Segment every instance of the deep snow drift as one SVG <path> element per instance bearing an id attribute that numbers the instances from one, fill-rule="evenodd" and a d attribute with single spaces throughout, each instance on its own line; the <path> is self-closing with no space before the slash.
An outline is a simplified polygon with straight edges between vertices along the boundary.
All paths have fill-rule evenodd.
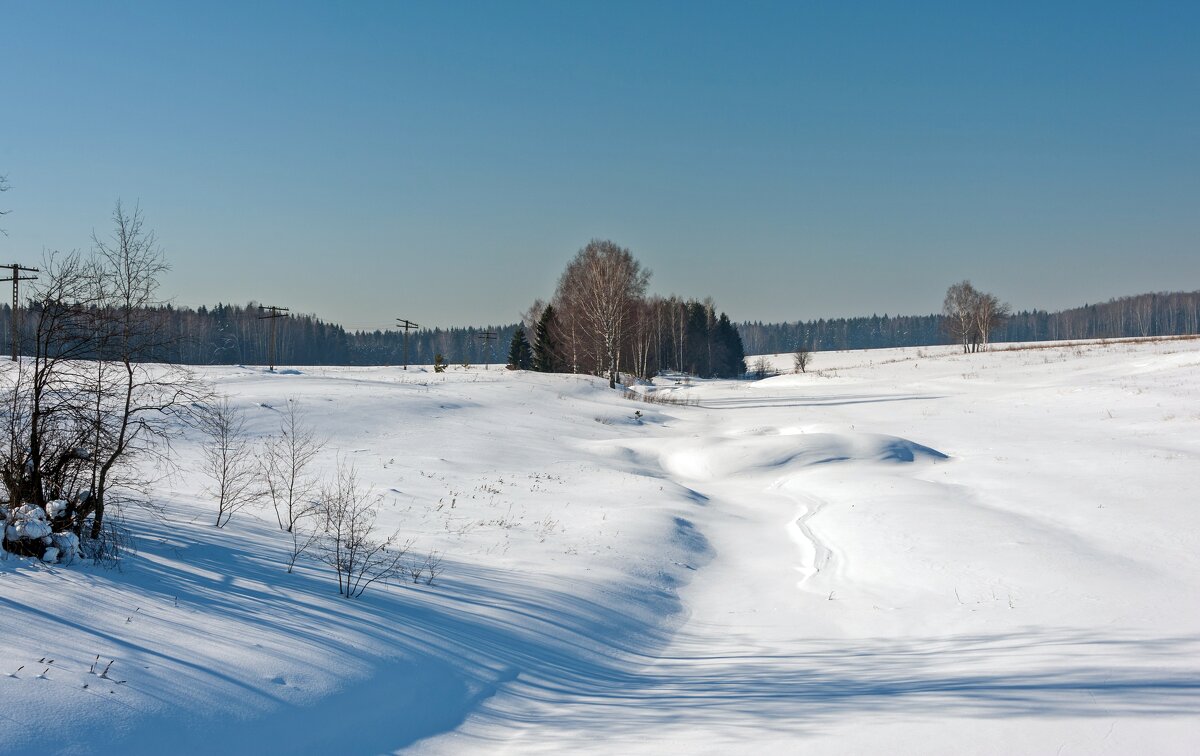
<path id="1" fill-rule="evenodd" d="M 1050 346 L 961 356 L 951 347 L 817 354 L 809 373 L 752 381 L 677 382 L 666 376 L 639 391 L 689 404 L 652 404 L 625 399 L 595 379 L 489 370 L 303 369 L 273 375 L 247 368 L 212 368 L 207 375 L 249 413 L 254 433 L 272 432 L 289 398 L 329 437 L 323 470 L 342 457 L 386 498 L 379 526 L 414 538 L 413 553 L 444 552 L 445 571 L 434 584 L 376 586 L 359 601 L 340 600 L 331 574 L 312 561 L 285 575 L 286 540 L 269 511 L 245 511 L 219 531 L 198 474 L 196 436 L 176 449 L 184 470 L 160 496 L 161 513 L 131 509 L 125 514 L 138 547 L 117 572 L 87 565 L 49 566 L 11 557 L 0 563 L 1 750 L 20 752 L 389 752 L 753 752 L 1193 752 L 1200 739 L 1200 524 L 1200 340 Z"/>

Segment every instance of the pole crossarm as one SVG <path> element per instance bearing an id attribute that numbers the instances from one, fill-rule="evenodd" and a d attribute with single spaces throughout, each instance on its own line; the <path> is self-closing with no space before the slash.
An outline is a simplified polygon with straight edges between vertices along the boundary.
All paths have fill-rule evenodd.
<path id="1" fill-rule="evenodd" d="M 275 306 L 259 305 L 259 312 L 268 312 L 268 314 L 260 315 L 257 319 L 267 319 L 271 321 L 271 326 L 269 346 L 269 371 L 274 373 L 276 357 L 275 353 L 276 349 L 276 319 L 283 317 L 287 317 L 289 312 L 289 308 Z"/>
<path id="2" fill-rule="evenodd" d="M 497 339 L 497 333 L 494 331 L 482 331 L 484 332 L 477 333 L 475 337 L 484 341 L 488 348 L 493 360 L 494 360 L 494 351 L 491 346 L 491 342 Z M 488 370 L 488 364 L 485 362 L 485 370 Z"/>
<path id="3" fill-rule="evenodd" d="M 38 273 L 40 269 L 21 265 L 17 263 L 2 266 L 12 272 L 9 277 L 0 279 L 0 281 L 11 281 L 13 285 L 12 307 L 10 315 L 11 325 L 11 358 L 15 363 L 19 358 L 19 317 L 18 313 L 19 303 L 19 281 L 37 280 L 37 276 L 22 276 L 21 272 L 32 273 Z"/>
<path id="4" fill-rule="evenodd" d="M 419 325 L 405 318 L 396 318 L 397 327 L 403 329 L 403 369 L 407 371 L 408 363 L 408 330 L 421 327 Z"/>

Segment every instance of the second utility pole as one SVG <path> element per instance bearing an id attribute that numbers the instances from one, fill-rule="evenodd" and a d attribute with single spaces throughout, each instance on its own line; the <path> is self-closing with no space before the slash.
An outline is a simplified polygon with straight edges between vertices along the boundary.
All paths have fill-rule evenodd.
<path id="1" fill-rule="evenodd" d="M 397 323 L 397 327 L 403 329 L 403 358 L 404 370 L 407 370 L 409 354 L 408 349 L 408 333 L 409 329 L 418 328 L 420 326 L 406 319 L 400 318 L 396 318 Z"/>
<path id="2" fill-rule="evenodd" d="M 491 341 L 496 340 L 498 335 L 493 331 L 483 331 L 483 332 L 476 334 L 476 338 L 483 340 L 488 347 L 492 357 L 494 360 L 494 351 L 490 348 Z M 488 370 L 488 363 L 485 361 L 485 370 Z"/>
<path id="3" fill-rule="evenodd" d="M 19 295 L 19 281 L 26 280 L 36 280 L 37 276 L 21 276 L 20 272 L 40 272 L 35 268 L 25 267 L 15 263 L 3 267 L 11 269 L 11 277 L 0 279 L 0 281 L 13 281 L 13 292 L 11 318 L 12 359 L 15 363 L 19 358 L 19 324 L 18 317 Z"/>
<path id="4" fill-rule="evenodd" d="M 270 314 L 259 316 L 259 319 L 267 319 L 271 320 L 271 326 L 269 346 L 269 371 L 274 373 L 275 367 L 276 333 L 276 319 L 283 317 L 287 317 L 288 308 L 273 306 L 265 306 L 259 305 L 259 312 L 270 310 Z"/>

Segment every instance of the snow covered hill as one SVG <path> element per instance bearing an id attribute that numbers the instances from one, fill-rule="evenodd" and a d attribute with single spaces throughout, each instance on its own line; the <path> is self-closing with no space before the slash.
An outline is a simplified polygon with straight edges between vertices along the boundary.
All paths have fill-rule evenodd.
<path id="1" fill-rule="evenodd" d="M 310 560 L 286 575 L 287 540 L 268 510 L 245 510 L 221 530 L 199 474 L 196 435 L 176 448 L 183 470 L 159 495 L 160 512 L 130 508 L 125 517 L 138 546 L 117 571 L 88 565 L 50 566 L 10 556 L 0 563 L 0 751 L 20 753 L 379 753 L 409 748 L 422 753 L 639 752 L 1190 753 L 1200 742 L 1200 340 L 1052 345 L 963 356 L 950 347 L 816 354 L 810 373 L 749 381 L 677 382 L 667 377 L 636 389 L 666 403 L 632 401 L 591 378 L 462 368 L 443 374 L 394 368 L 210 369 L 207 375 L 249 415 L 253 433 L 270 433 L 289 399 L 330 439 L 320 465 L 330 473 L 340 458 L 385 497 L 379 528 L 414 538 L 413 554 L 443 553 L 444 572 L 433 583 L 376 585 L 357 601 L 341 599 L 329 570 Z"/>

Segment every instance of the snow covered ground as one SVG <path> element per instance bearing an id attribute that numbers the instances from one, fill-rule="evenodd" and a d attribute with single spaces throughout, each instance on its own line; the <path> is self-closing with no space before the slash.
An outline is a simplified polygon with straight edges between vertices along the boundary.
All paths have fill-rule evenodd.
<path id="1" fill-rule="evenodd" d="M 638 390 L 681 404 L 652 404 L 623 398 L 596 379 L 475 369 L 438 373 L 394 368 L 209 369 L 207 375 L 249 413 L 254 433 L 270 433 L 289 398 L 329 437 L 323 469 L 345 459 L 386 498 L 379 529 L 412 536 L 414 553 L 444 552 L 445 571 L 433 584 L 376 586 L 357 602 L 340 599 L 329 571 L 311 561 L 285 575 L 286 540 L 268 510 L 244 511 L 219 531 L 197 472 L 197 437 L 177 447 L 184 469 L 161 494 L 162 513 L 126 512 L 138 549 L 117 571 L 86 565 L 48 566 L 10 557 L 0 566 L 0 752 L 32 752 L 434 753 L 639 752 L 654 753 L 1193 753 L 1200 740 L 1200 340 L 1069 345 L 963 355 L 948 347 L 816 354 L 809 373 L 749 381 L 676 382 L 666 377 Z"/>

